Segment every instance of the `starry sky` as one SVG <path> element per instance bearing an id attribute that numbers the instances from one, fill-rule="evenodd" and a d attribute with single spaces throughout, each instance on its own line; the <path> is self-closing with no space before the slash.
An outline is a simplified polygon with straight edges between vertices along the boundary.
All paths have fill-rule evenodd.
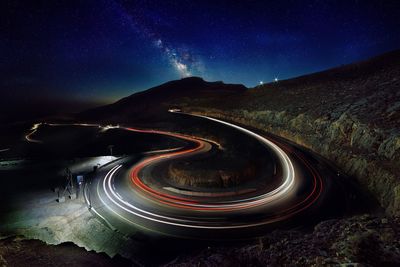
<path id="1" fill-rule="evenodd" d="M 276 78 L 281 80 L 317 71 L 363 59 L 400 47 L 400 1 L 366 1 L 356 0 L 338 1 L 306 0 L 302 1 L 288 0 L 271 1 L 183 0 L 104 0 L 32 1 L 4 0 L 0 5 L 0 86 L 4 100 L 10 105 L 17 98 L 19 104 L 44 101 L 56 103 L 69 101 L 71 109 L 90 103 L 107 103 L 167 81 L 189 76 L 200 76 L 209 81 L 221 80 L 227 83 L 241 83 L 249 87 L 272 81 Z"/>

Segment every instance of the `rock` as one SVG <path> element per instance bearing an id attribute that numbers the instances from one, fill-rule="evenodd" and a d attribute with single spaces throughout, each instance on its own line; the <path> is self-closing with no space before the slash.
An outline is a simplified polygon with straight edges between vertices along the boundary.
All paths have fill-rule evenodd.
<path id="1" fill-rule="evenodd" d="M 56 246 L 47 244 L 41 241 L 35 240 L 29 240 L 19 237 L 11 237 L 0 240 L 0 266 L 39 266 L 44 267 L 49 266 L 97 266 L 101 267 L 112 266 L 132 266 L 132 262 L 119 256 L 112 258 L 109 257 L 103 253 L 90 252 L 71 243 L 64 243 Z"/>
<path id="2" fill-rule="evenodd" d="M 208 258 L 216 262 L 226 261 L 236 266 L 325 266 L 395 266 L 400 264 L 400 232 L 396 229 L 400 226 L 387 223 L 380 218 L 369 215 L 362 215 L 348 218 L 324 221 L 316 225 L 312 233 L 305 233 L 297 231 L 275 231 L 268 234 L 268 246 L 261 247 L 258 240 L 255 244 L 233 247 L 216 247 L 214 251 L 204 250 L 198 253 L 190 254 L 165 266 L 192 266 L 200 262 L 206 266 L 213 266 L 210 261 L 202 260 Z M 368 224 L 370 229 L 366 230 Z"/>

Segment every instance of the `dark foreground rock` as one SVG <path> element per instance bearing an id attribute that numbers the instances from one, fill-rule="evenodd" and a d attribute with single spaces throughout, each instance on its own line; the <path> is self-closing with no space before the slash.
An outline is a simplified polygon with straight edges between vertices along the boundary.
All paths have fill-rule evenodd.
<path id="1" fill-rule="evenodd" d="M 400 235 L 399 218 L 391 219 L 364 215 L 345 219 L 331 220 L 320 223 L 314 229 L 312 233 L 305 234 L 298 231 L 275 231 L 249 245 L 238 247 L 220 247 L 210 248 L 195 254 L 179 258 L 165 266 L 216 266 L 220 267 L 227 266 L 334 266 L 342 264 L 346 266 L 400 266 Z"/>
<path id="2" fill-rule="evenodd" d="M 118 256 L 111 258 L 104 253 L 89 252 L 84 249 L 77 246 L 72 243 L 65 243 L 58 245 L 50 245 L 38 240 L 28 240 L 17 237 L 11 237 L 0 240 L 0 266 L 38 266 L 42 267 L 51 266 L 96 266 L 100 267 L 113 266 L 132 266 L 131 262 Z"/>
<path id="3" fill-rule="evenodd" d="M 229 266 L 337 266 L 344 264 L 341 266 L 400 266 L 400 218 L 379 217 L 368 215 L 363 215 L 344 219 L 337 219 L 322 222 L 315 226 L 312 232 L 306 233 L 302 231 L 275 231 L 257 240 L 238 245 L 217 246 L 183 255 L 164 266 L 214 266 L 218 267 Z M 39 240 L 25 240 L 19 237 L 11 237 L 0 240 L 0 266 L 133 266 L 138 264 L 117 256 L 111 258 L 103 253 L 90 252 L 71 243 L 65 243 L 58 245 L 49 245 Z M 154 262 L 154 259 L 142 259 L 139 265 Z"/>

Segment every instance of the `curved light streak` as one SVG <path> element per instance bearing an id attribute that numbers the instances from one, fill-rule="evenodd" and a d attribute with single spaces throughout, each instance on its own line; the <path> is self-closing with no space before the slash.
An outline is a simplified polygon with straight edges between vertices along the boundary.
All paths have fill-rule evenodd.
<path id="1" fill-rule="evenodd" d="M 233 210 L 253 207 L 274 201 L 282 197 L 293 187 L 295 180 L 295 173 L 293 164 L 287 154 L 275 144 L 267 139 L 249 130 L 234 124 L 206 116 L 187 114 L 188 115 L 199 117 L 214 121 L 236 129 L 258 140 L 266 146 L 272 149 L 279 158 L 280 162 L 283 167 L 284 182 L 280 186 L 273 190 L 264 194 L 250 198 L 238 200 L 228 201 L 224 203 L 210 204 L 200 204 L 189 199 L 185 198 L 168 195 L 168 194 L 159 192 L 144 184 L 139 177 L 140 170 L 161 160 L 185 154 L 193 153 L 201 149 L 201 141 L 190 137 L 165 132 L 155 131 L 157 133 L 178 137 L 197 143 L 198 147 L 190 150 L 155 156 L 144 160 L 132 168 L 131 177 L 133 183 L 144 192 L 168 205 L 180 208 L 196 209 L 201 210 Z M 139 131 L 136 129 L 128 128 L 128 130 Z M 176 111 L 169 111 L 176 114 Z"/>
<path id="2" fill-rule="evenodd" d="M 255 138 L 274 151 L 283 167 L 284 180 L 282 184 L 275 189 L 266 193 L 253 197 L 237 200 L 211 203 L 201 203 L 190 199 L 166 194 L 158 191 L 144 184 L 139 177 L 139 172 L 145 167 L 163 160 L 199 152 L 199 151 L 205 147 L 204 141 L 191 137 L 178 134 L 153 130 L 145 130 L 130 128 L 122 128 L 131 131 L 165 135 L 182 139 L 196 143 L 196 147 L 185 150 L 169 151 L 170 153 L 150 157 L 140 162 L 133 167 L 131 173 L 131 179 L 135 186 L 136 197 L 141 197 L 145 200 L 150 201 L 156 201 L 161 204 L 165 204 L 180 209 L 190 209 L 196 211 L 212 211 L 227 212 L 245 208 L 247 209 L 266 205 L 271 202 L 279 199 L 285 197 L 289 190 L 293 188 L 296 177 L 292 161 L 286 153 L 277 145 L 271 141 L 251 131 L 244 128 L 221 120 L 199 115 L 192 115 L 221 123 L 234 128 L 247 134 Z M 322 190 L 322 183 L 321 178 L 317 172 L 311 166 L 304 162 L 311 172 L 313 176 L 313 188 L 311 193 L 303 200 L 287 208 L 280 211 L 278 215 L 268 217 L 260 221 L 250 223 L 220 222 L 216 226 L 214 221 L 188 219 L 181 217 L 177 217 L 164 215 L 141 208 L 133 203 L 124 200 L 117 191 L 113 182 L 115 174 L 121 169 L 122 165 L 118 165 L 109 170 L 102 182 L 102 188 L 107 198 L 113 205 L 107 204 L 107 201 L 102 198 L 102 194 L 98 191 L 98 197 L 105 206 L 119 217 L 130 223 L 146 228 L 118 211 L 120 209 L 132 215 L 157 223 L 174 226 L 187 228 L 206 229 L 233 229 L 259 226 L 283 220 L 305 209 L 314 203 L 318 198 Z M 318 183 L 321 186 L 318 192 Z"/>

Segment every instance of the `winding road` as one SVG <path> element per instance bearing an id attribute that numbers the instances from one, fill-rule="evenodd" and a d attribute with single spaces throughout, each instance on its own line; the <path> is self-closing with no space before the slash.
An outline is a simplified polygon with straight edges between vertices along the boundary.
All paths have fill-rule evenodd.
<path id="1" fill-rule="evenodd" d="M 268 138 L 238 125 L 214 118 L 177 112 L 189 116 L 193 116 L 218 123 L 235 131 L 239 131 L 254 139 L 274 153 L 277 160 L 275 168 L 279 169 L 278 175 L 275 172 L 276 185 L 272 188 L 257 188 L 250 190 L 246 188 L 220 192 L 203 192 L 199 190 L 189 190 L 175 187 L 156 177 L 157 173 L 154 169 L 164 162 L 174 160 L 181 157 L 191 157 L 197 154 L 208 153 L 220 145 L 201 138 L 174 133 L 155 130 L 147 130 L 131 128 L 121 128 L 128 131 L 162 135 L 180 139 L 187 142 L 187 146 L 174 148 L 148 153 L 144 159 L 139 159 L 130 156 L 119 159 L 98 170 L 95 176 L 85 187 L 85 198 L 94 213 L 112 227 L 128 234 L 133 233 L 138 228 L 169 235 L 190 238 L 231 238 L 234 230 L 234 237 L 259 235 L 263 229 L 291 220 L 299 215 L 303 216 L 318 205 L 323 194 L 326 181 L 307 159 L 292 149 L 290 145 Z"/>

